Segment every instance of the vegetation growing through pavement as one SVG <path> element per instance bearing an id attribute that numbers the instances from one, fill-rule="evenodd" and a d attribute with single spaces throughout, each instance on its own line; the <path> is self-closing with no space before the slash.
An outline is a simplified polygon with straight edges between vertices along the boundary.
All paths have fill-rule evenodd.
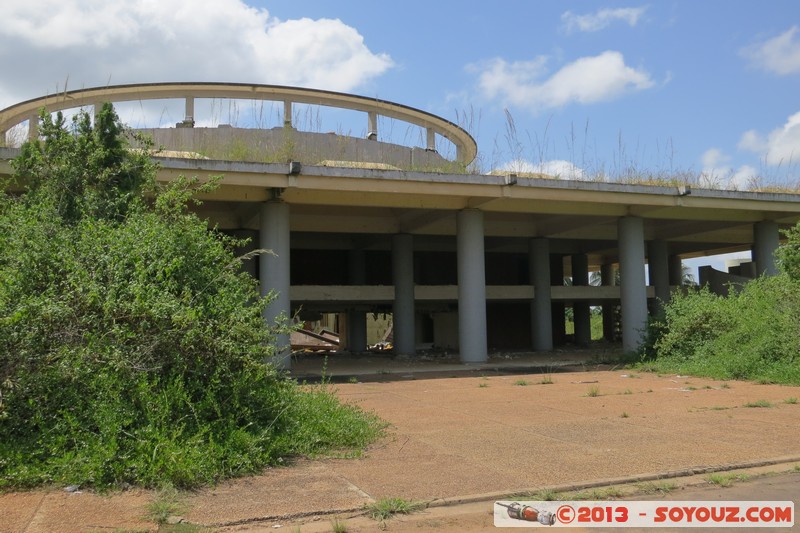
<path id="1" fill-rule="evenodd" d="M 401 498 L 385 497 L 365 506 L 365 510 L 368 516 L 374 520 L 379 521 L 384 521 L 398 514 L 409 514 L 424 509 L 428 505 L 424 502 L 417 502 L 411 501 Z"/>
<path id="2" fill-rule="evenodd" d="M 16 176 L 28 189 L 17 198 L 0 191 L 0 489 L 53 483 L 100 487 L 131 484 L 185 488 L 255 471 L 295 454 L 316 454 L 342 447 L 362 447 L 380 434 L 382 425 L 376 417 L 339 403 L 326 385 L 302 388 L 265 363 L 274 353 L 274 331 L 263 323 L 262 310 L 269 300 L 258 295 L 256 282 L 240 270 L 232 251 L 239 242 L 207 228 L 206 223 L 187 211 L 194 190 L 211 188 L 183 178 L 164 188 L 155 184 L 155 167 L 143 151 L 129 150 L 126 133 L 110 104 L 105 104 L 93 122 L 82 112 L 70 123 L 42 112 L 40 130 L 43 140 L 25 144 L 14 166 Z"/>
<path id="3" fill-rule="evenodd" d="M 704 376 L 716 379 L 742 379 L 760 382 L 800 385 L 800 337 L 797 333 L 800 328 L 800 224 L 786 233 L 787 241 L 776 254 L 782 272 L 775 276 L 758 278 L 745 285 L 740 292 L 725 297 L 713 294 L 707 289 L 688 289 L 686 293 L 676 292 L 665 310 L 664 316 L 651 322 L 648 328 L 648 339 L 641 355 L 643 368 L 655 371 Z"/>
<path id="4" fill-rule="evenodd" d="M 740 473 L 712 473 L 707 476 L 707 481 L 712 484 L 722 487 L 728 487 L 736 482 L 747 481 L 750 477 L 749 475 Z"/>

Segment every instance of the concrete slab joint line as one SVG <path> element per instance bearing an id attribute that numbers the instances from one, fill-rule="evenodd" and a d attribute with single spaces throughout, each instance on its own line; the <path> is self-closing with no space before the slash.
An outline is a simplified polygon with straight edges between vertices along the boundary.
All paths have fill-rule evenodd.
<path id="1" fill-rule="evenodd" d="M 521 493 L 533 493 L 537 491 L 546 490 L 558 493 L 568 493 L 591 489 L 620 485 L 624 485 L 693 476 L 700 474 L 705 474 L 795 463 L 800 462 L 800 456 L 770 459 L 707 467 L 694 467 L 661 473 L 637 475 L 579 483 L 507 490 L 480 494 L 460 496 L 437 499 L 428 502 L 428 507 L 446 506 L 506 499 Z"/>

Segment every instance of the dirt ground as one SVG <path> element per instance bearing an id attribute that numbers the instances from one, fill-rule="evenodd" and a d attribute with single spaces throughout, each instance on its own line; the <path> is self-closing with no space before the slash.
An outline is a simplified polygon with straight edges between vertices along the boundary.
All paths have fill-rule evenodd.
<path id="1" fill-rule="evenodd" d="M 515 493 L 547 489 L 564 492 L 590 486 L 701 474 L 716 470 L 764 465 L 776 472 L 800 463 L 800 401 L 800 388 L 610 370 L 585 365 L 568 369 L 548 367 L 530 372 L 523 369 L 422 372 L 399 369 L 390 373 L 377 372 L 334 385 L 340 398 L 374 412 L 391 424 L 386 438 L 370 447 L 361 459 L 300 460 L 289 468 L 268 469 L 261 475 L 235 480 L 183 496 L 185 520 L 221 531 L 332 531 L 331 518 L 346 522 L 346 531 L 378 531 L 381 525 L 359 516 L 364 505 L 386 496 L 426 502 L 465 501 L 461 506 L 435 506 L 411 516 L 392 519 L 382 525 L 390 531 L 474 531 L 493 528 L 490 501 Z M 0 532 L 156 531 L 159 527 L 143 518 L 155 494 L 137 490 L 102 497 L 86 491 L 78 494 L 55 490 L 0 495 Z"/>

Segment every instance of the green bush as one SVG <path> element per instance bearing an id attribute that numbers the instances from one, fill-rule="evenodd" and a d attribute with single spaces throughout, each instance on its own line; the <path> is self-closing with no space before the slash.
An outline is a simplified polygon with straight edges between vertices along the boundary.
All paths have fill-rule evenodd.
<path id="1" fill-rule="evenodd" d="M 655 369 L 706 376 L 721 379 L 744 379 L 783 383 L 800 384 L 800 284 L 785 274 L 772 277 L 764 277 L 751 281 L 738 293 L 725 297 L 714 295 L 706 288 L 684 294 L 676 294 L 670 304 L 666 306 L 664 320 L 650 326 L 650 346 L 645 357 L 654 360 L 647 365 Z"/>
<path id="2" fill-rule="evenodd" d="M 379 434 L 382 426 L 375 417 L 339 403 L 328 388 L 305 390 L 266 364 L 274 352 L 275 331 L 265 326 L 261 312 L 270 300 L 259 296 L 256 282 L 241 270 L 232 251 L 239 242 L 211 230 L 186 208 L 194 182 L 182 179 L 160 191 L 153 187 L 155 168 L 144 153 L 125 149 L 123 131 L 110 105 L 105 105 L 94 129 L 81 113 L 68 131 L 60 115 L 54 122 L 42 114 L 43 142 L 28 143 L 16 163 L 17 177 L 30 187 L 20 198 L 0 193 L 0 487 L 24 487 L 53 482 L 107 487 L 125 482 L 149 486 L 189 487 L 255 471 L 288 455 L 318 453 L 334 448 L 363 446 Z M 155 201 L 145 201 L 143 192 L 155 193 Z"/>

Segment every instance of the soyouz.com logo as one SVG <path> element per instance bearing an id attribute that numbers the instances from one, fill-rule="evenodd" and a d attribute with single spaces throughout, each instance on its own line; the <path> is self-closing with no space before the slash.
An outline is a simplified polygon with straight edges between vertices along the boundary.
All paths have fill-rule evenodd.
<path id="1" fill-rule="evenodd" d="M 606 501 L 497 501 L 494 505 L 494 525 L 498 527 L 724 527 L 785 527 L 789 528 L 794 526 L 794 503 L 790 501 L 650 501 L 628 502 Z"/>

